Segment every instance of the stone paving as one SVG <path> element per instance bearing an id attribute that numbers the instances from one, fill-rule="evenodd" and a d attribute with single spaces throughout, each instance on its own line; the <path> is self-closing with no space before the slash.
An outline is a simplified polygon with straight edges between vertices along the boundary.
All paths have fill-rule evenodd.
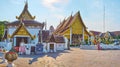
<path id="1" fill-rule="evenodd" d="M 39 55 L 19 55 L 19 58 L 15 61 L 14 62 L 16 66 L 17 67 L 120 67 L 120 63 L 118 62 L 120 62 L 119 57 L 120 59 L 120 50 L 93 50 L 81 49 L 77 47 L 77 48 L 72 47 L 70 50 L 61 51 L 54 53 L 50 53 Z M 2 67 L 3 64 L 3 67 L 7 64 L 5 63 L 1 64 L 0 63 L 0 67 Z M 2 56 L 0 53 L 0 57 Z"/>

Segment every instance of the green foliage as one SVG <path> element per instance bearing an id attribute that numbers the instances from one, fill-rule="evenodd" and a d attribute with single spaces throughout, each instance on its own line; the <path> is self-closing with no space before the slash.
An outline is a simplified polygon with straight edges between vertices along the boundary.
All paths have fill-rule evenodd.
<path id="1" fill-rule="evenodd" d="M 115 39 L 120 39 L 120 35 L 119 35 L 115 37 L 117 38 Z"/>
<path id="2" fill-rule="evenodd" d="M 112 44 L 113 42 L 113 40 L 112 42 L 110 38 L 105 39 L 105 38 L 100 39 L 102 40 L 102 43 L 107 44 Z"/>
<path id="3" fill-rule="evenodd" d="M 17 52 L 14 48 L 13 46 L 10 51 L 13 52 Z"/>
<path id="4" fill-rule="evenodd" d="M 5 25 L 5 24 L 9 22 L 5 21 L 0 21 L 0 42 L 4 33 Z"/>

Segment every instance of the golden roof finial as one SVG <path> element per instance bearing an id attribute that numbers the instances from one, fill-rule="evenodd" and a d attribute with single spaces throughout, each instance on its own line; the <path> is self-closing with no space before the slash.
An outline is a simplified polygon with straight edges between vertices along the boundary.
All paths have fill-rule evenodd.
<path id="1" fill-rule="evenodd" d="M 25 9 L 28 9 L 28 0 L 26 0 L 25 3 Z"/>

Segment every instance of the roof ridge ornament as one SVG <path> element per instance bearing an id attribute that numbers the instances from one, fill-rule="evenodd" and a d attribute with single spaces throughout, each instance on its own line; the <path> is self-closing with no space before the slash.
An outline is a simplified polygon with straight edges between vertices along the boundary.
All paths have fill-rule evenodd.
<path id="1" fill-rule="evenodd" d="M 25 9 L 28 9 L 28 1 L 26 0 L 25 5 Z"/>
<path id="2" fill-rule="evenodd" d="M 22 12 L 19 16 L 16 16 L 16 19 L 21 20 L 21 18 L 24 18 L 26 20 L 34 20 L 35 18 L 35 16 L 32 16 L 28 10 L 28 1 L 26 0 L 24 8 Z"/>

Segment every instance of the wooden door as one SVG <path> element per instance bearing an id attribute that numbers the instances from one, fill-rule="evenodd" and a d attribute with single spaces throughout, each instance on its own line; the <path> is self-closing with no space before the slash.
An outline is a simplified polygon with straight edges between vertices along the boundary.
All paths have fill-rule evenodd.
<path id="1" fill-rule="evenodd" d="M 28 37 L 16 37 L 16 46 L 19 47 L 21 42 L 24 41 L 25 44 L 28 43 Z"/>
<path id="2" fill-rule="evenodd" d="M 50 49 L 54 50 L 52 49 L 54 49 L 54 44 L 50 44 Z"/>

